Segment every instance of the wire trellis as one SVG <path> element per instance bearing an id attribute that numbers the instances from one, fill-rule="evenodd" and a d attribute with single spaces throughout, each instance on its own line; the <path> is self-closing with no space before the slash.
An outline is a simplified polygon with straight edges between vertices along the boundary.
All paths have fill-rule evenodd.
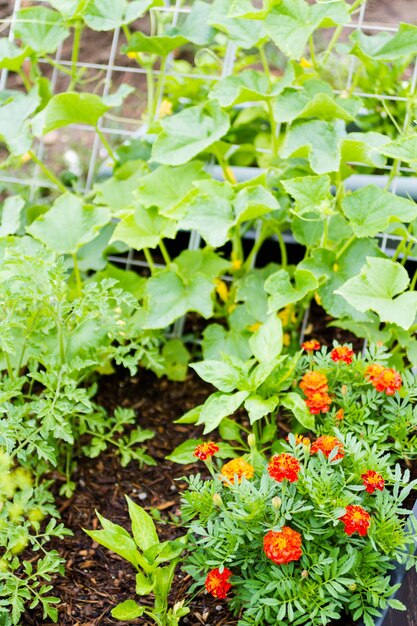
<path id="1" fill-rule="evenodd" d="M 104 72 L 103 88 L 100 94 L 104 97 L 110 94 L 113 83 L 120 83 L 120 75 L 146 75 L 146 69 L 120 64 L 118 55 L 120 40 L 120 29 L 116 29 L 113 33 L 107 62 L 99 62 L 80 60 L 76 63 L 77 70 Z M 155 79 L 161 77 L 163 82 L 170 78 L 183 78 L 213 82 L 235 72 L 236 54 L 236 45 L 229 40 L 218 74 L 176 72 L 173 53 L 168 56 L 167 63 L 161 68 L 151 70 Z M 416 94 L 417 78 L 417 58 L 410 77 L 408 97 L 393 94 L 364 92 L 352 87 L 354 79 L 356 62 L 355 57 L 350 57 L 347 69 L 347 77 L 344 89 L 334 90 L 336 94 L 350 92 L 359 98 L 378 100 L 382 102 L 406 102 Z M 91 190 L 102 162 L 101 151 L 102 142 L 95 128 L 79 124 L 69 127 L 92 138 L 92 147 L 89 157 L 85 182 L 78 191 L 87 192 Z M 26 172 L 20 176 L 0 170 L 0 182 L 9 185 L 20 185 L 29 189 L 30 199 L 34 199 L 37 190 L 42 187 L 53 189 L 54 185 L 42 176 L 38 165 L 34 164 L 32 173 L 29 177 Z M 137 121 L 130 118 L 120 119 L 118 128 L 113 128 L 108 124 L 109 118 L 104 115 L 97 128 L 107 137 L 125 141 L 137 137 L 143 131 L 144 123 L 138 116 Z M 368 8 L 368 0 L 364 0 L 352 22 L 344 25 L 343 28 L 368 34 L 383 32 L 396 33 L 400 24 L 384 24 L 366 20 Z M 151 11 L 160 11 L 170 16 L 171 25 L 176 26 L 183 17 L 190 13 L 192 6 L 192 1 L 185 6 L 183 0 L 165 0 L 165 6 L 152 8 Z M 56 92 L 61 68 L 72 68 L 72 61 L 62 58 L 62 45 L 60 45 L 54 57 L 51 78 L 52 93 Z M 8 27 L 8 40 L 14 41 L 17 16 L 22 4 L 21 0 L 15 0 L 12 13 L 0 21 L 3 28 Z M 134 258 L 133 251 L 123 256 L 112 256 L 108 259 L 127 269 L 148 267 L 146 262 Z M 384 234 L 378 239 L 381 250 L 387 254 L 392 254 L 400 237 Z M 196 231 L 189 234 L 188 250 L 199 249 L 201 237 Z M 4 68 L 0 73 L 0 90 L 6 89 L 9 81 L 9 72 Z M 184 331 L 184 320 L 180 319 L 176 322 L 173 331 L 179 337 Z M 42 159 L 45 152 L 45 143 L 42 139 L 36 147 L 37 158 Z M 401 163 L 398 168 L 398 174 L 410 174 L 415 171 Z M 405 116 L 403 131 L 411 124 L 409 108 Z M 156 108 L 155 121 L 158 117 L 163 92 L 162 88 Z M 394 177 L 390 189 L 395 194 L 399 177 Z M 302 326 L 303 334 L 307 326 L 309 316 L 305 316 Z M 50 59 L 43 59 L 40 63 L 51 65 Z M 258 152 L 268 153 L 270 150 L 257 148 Z M 259 230 L 255 230 L 250 236 L 255 239 Z M 208 163 L 208 170 L 213 172 L 213 163 Z M 295 241 L 290 236 L 286 235 L 287 242 Z M 98 39 L 103 33 L 96 33 Z"/>

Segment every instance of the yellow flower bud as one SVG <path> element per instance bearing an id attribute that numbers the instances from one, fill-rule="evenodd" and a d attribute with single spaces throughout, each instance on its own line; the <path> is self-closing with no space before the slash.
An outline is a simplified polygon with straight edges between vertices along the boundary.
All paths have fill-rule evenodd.
<path id="1" fill-rule="evenodd" d="M 291 338 L 290 334 L 286 332 L 286 333 L 283 334 L 283 345 L 285 346 L 289 346 L 291 342 Z"/>
<path id="2" fill-rule="evenodd" d="M 322 303 L 321 298 L 317 292 L 316 292 L 314 296 L 314 298 L 316 302 L 320 307 Z"/>
<path id="3" fill-rule="evenodd" d="M 304 57 L 302 57 L 299 63 L 300 67 L 301 67 L 304 69 L 312 68 L 313 67 L 311 62 L 309 61 Z"/>
<path id="4" fill-rule="evenodd" d="M 136 59 L 137 53 L 132 51 L 128 51 L 130 52 L 127 52 L 127 57 L 131 59 Z"/>
<path id="5" fill-rule="evenodd" d="M 223 302 L 225 302 L 228 300 L 229 292 L 228 288 L 225 282 L 219 279 L 216 279 L 215 283 L 216 287 L 216 291 Z"/>
<path id="6" fill-rule="evenodd" d="M 256 446 L 256 438 L 254 434 L 252 433 L 251 432 L 248 436 L 248 437 L 247 441 L 250 448 L 255 448 Z"/>
<path id="7" fill-rule="evenodd" d="M 173 111 L 173 107 L 172 103 L 168 100 L 167 99 L 163 99 L 160 106 L 159 111 L 159 118 L 164 118 L 164 117 L 172 115 Z"/>
<path id="8" fill-rule="evenodd" d="M 251 332 L 255 332 L 260 328 L 261 324 L 260 322 L 257 322 L 248 326 L 248 330 Z"/>

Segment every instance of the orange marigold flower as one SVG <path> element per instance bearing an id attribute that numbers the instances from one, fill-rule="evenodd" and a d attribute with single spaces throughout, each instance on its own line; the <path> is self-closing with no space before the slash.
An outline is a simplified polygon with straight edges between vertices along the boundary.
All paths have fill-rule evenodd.
<path id="1" fill-rule="evenodd" d="M 373 470 L 368 470 L 363 474 L 361 476 L 362 480 L 367 492 L 372 493 L 377 489 L 381 491 L 384 489 L 385 483 L 384 479 L 380 474 Z"/>
<path id="2" fill-rule="evenodd" d="M 292 561 L 296 561 L 300 559 L 302 555 L 302 538 L 300 534 L 287 526 L 283 526 L 281 531 L 269 531 L 264 537 L 264 550 L 267 557 L 278 565 L 286 564 Z"/>
<path id="3" fill-rule="evenodd" d="M 342 421 L 344 418 L 344 409 L 340 408 L 335 415 L 335 419 L 338 421 Z"/>
<path id="4" fill-rule="evenodd" d="M 353 359 L 354 353 L 352 349 L 347 346 L 338 346 L 333 349 L 330 353 L 331 359 L 335 362 L 342 361 L 347 364 L 351 364 Z"/>
<path id="5" fill-rule="evenodd" d="M 231 570 L 224 568 L 222 572 L 220 572 L 219 568 L 215 568 L 208 573 L 205 582 L 205 587 L 207 591 L 216 598 L 222 599 L 226 598 L 228 592 L 233 585 L 228 581 L 232 574 Z"/>
<path id="6" fill-rule="evenodd" d="M 331 460 L 336 460 L 340 459 L 344 457 L 344 448 L 342 443 L 336 437 L 328 435 L 322 435 L 312 444 L 311 449 L 311 454 L 317 453 L 320 449 L 327 458 L 328 458 L 333 449 L 337 446 L 338 450 L 336 456 Z"/>
<path id="7" fill-rule="evenodd" d="M 361 507 L 356 505 L 349 505 L 345 507 L 347 513 L 340 518 L 345 527 L 344 530 L 346 534 L 351 535 L 357 531 L 362 536 L 367 535 L 371 517 L 368 512 Z"/>
<path id="8" fill-rule="evenodd" d="M 315 339 L 311 339 L 311 340 L 306 341 L 302 344 L 301 348 L 308 352 L 313 352 L 319 350 L 321 346 L 319 342 Z"/>
<path id="9" fill-rule="evenodd" d="M 308 408 L 311 414 L 325 413 L 329 411 L 330 406 L 332 402 L 332 398 L 325 392 L 315 392 L 310 394 L 305 401 L 306 405 Z"/>
<path id="10" fill-rule="evenodd" d="M 400 389 L 402 385 L 402 379 L 400 374 L 393 369 L 389 368 L 385 368 L 381 374 L 373 381 L 371 381 L 373 385 L 378 392 L 384 392 L 385 390 L 386 395 L 394 395 L 398 389 Z"/>
<path id="11" fill-rule="evenodd" d="M 281 482 L 285 479 L 289 480 L 289 482 L 294 482 L 298 480 L 298 474 L 301 468 L 299 461 L 293 456 L 287 453 L 281 453 L 283 454 L 276 455 L 271 458 L 268 464 L 267 469 L 270 476 L 276 481 Z"/>
<path id="12" fill-rule="evenodd" d="M 239 457 L 231 460 L 223 466 L 221 470 L 221 474 L 232 483 L 234 482 L 234 477 L 237 476 L 237 481 L 240 485 L 243 477 L 249 479 L 253 477 L 254 473 L 254 467 L 246 461 L 243 457 Z"/>
<path id="13" fill-rule="evenodd" d="M 193 455 L 203 461 L 204 461 L 210 458 L 218 452 L 219 452 L 219 447 L 216 443 L 209 441 L 211 442 L 205 442 L 196 446 Z"/>
<path id="14" fill-rule="evenodd" d="M 385 368 L 381 365 L 376 363 L 374 363 L 367 366 L 364 374 L 366 378 L 367 378 L 373 383 L 379 375 L 383 372 Z"/>
<path id="15" fill-rule="evenodd" d="M 306 395 L 309 395 L 316 392 L 324 392 L 328 391 L 328 384 L 327 377 L 323 374 L 319 372 L 315 371 L 307 371 L 302 378 L 299 386 Z"/>

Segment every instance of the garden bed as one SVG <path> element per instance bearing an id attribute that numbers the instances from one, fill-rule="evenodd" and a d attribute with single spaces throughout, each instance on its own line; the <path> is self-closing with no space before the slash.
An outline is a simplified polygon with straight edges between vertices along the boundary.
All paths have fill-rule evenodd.
<path id="1" fill-rule="evenodd" d="M 191 372 L 185 382 L 175 382 L 157 378 L 145 370 L 131 379 L 125 370 L 120 370 L 114 374 L 102 379 L 97 400 L 110 411 L 119 406 L 136 409 L 140 426 L 153 429 L 158 435 L 148 445 L 149 452 L 157 462 L 157 466 L 140 469 L 133 462 L 123 469 L 114 454 L 106 453 L 95 459 L 82 458 L 74 477 L 76 484 L 75 495 L 69 500 L 58 496 L 57 503 L 65 526 L 73 531 L 73 536 L 55 542 L 54 546 L 66 560 L 66 576 L 55 581 L 53 593 L 60 597 L 59 626 L 109 626 L 120 624 L 109 613 L 116 604 L 133 596 L 135 584 L 134 568 L 126 566 L 121 558 L 93 542 L 82 530 L 97 528 L 96 511 L 129 530 L 130 524 L 124 494 L 146 508 L 158 522 L 158 530 L 163 540 L 173 539 L 183 533 L 180 523 L 179 508 L 181 493 L 188 486 L 180 478 L 202 471 L 201 463 L 184 466 L 178 465 L 164 459 L 172 449 L 187 439 L 201 436 L 201 428 L 175 424 L 174 420 L 183 413 L 205 400 L 213 389 Z M 201 593 L 192 598 L 190 605 L 191 613 L 180 622 L 188 626 L 219 626 L 236 624 L 237 620 L 228 610 L 226 602 Z M 416 583 L 416 574 L 410 571 L 398 595 L 408 606 L 407 614 L 391 611 L 383 626 L 416 626 L 417 607 L 413 590 Z M 178 567 L 171 594 L 172 603 L 184 599 L 192 580 Z M 52 622 L 45 622 L 40 611 L 25 613 L 23 624 L 30 626 L 52 626 Z M 335 626 L 350 626 L 355 623 L 347 617 L 335 622 Z M 330 331 L 318 316 L 323 339 Z M 147 619 L 139 618 L 126 624 L 151 624 Z M 57 489 L 60 484 L 60 476 L 55 476 Z M 414 504 L 410 496 L 409 507 Z"/>

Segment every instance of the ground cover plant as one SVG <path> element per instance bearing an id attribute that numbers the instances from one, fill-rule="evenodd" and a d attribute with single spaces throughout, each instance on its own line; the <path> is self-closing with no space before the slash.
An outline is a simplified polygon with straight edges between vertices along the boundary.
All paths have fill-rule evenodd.
<path id="1" fill-rule="evenodd" d="M 135 461 L 139 469 L 156 462 L 146 448 L 157 434 L 150 423 L 143 426 L 133 410 L 115 405 L 109 413 L 97 400 L 103 378 L 123 366 L 132 376 L 144 368 L 177 381 L 186 380 L 188 364 L 218 390 L 178 419 L 180 427 L 218 434 L 216 455 L 238 469 L 252 462 L 255 474 L 221 492 L 233 510 L 245 489 L 257 502 L 256 489 L 266 489 L 261 473 L 268 454 L 305 454 L 302 491 L 325 459 L 279 437 L 282 424 L 297 434 L 336 438 L 350 451 L 343 464 L 329 460 L 335 485 L 347 480 L 348 489 L 336 508 L 326 510 L 335 526 L 328 531 L 315 524 L 312 535 L 325 533 L 336 551 L 341 540 L 339 519 L 347 515 L 360 456 L 376 459 L 368 469 L 387 480 L 387 490 L 372 499 L 383 533 L 393 524 L 398 530 L 398 545 L 391 550 L 371 537 L 369 567 L 378 569 L 379 601 L 364 600 L 361 612 L 336 585 L 322 601 L 331 620 L 346 610 L 370 623 L 393 592 L 386 579 L 392 559 L 402 560 L 399 547 L 410 544 L 397 486 L 407 481 L 392 464 L 399 461 L 411 467 L 415 455 L 415 381 L 409 366 L 417 367 L 415 235 L 417 206 L 411 198 L 396 195 L 390 187 L 406 164 L 408 176 L 415 173 L 415 103 L 412 59 L 417 52 L 417 26 L 402 23 L 397 32 L 368 35 L 353 28 L 348 37 L 343 25 L 355 23 L 363 2 L 271 0 L 255 7 L 247 0 L 195 2 L 174 20 L 159 0 L 58 0 L 30 3 L 15 14 L 13 39 L 0 38 L 0 70 L 8 71 L 12 86 L 0 92 L 1 168 L 13 175 L 43 177 L 36 190 L 12 184 L 2 189 L 0 228 L 0 300 L 4 323 L 0 329 L 2 499 L 1 620 L 18 625 L 26 606 L 43 608 L 43 619 L 58 619 L 50 582 L 64 562 L 48 542 L 65 538 L 68 533 L 57 521 L 51 489 L 71 498 L 76 487 L 72 477 L 84 454 L 93 458 L 112 448 L 123 466 Z M 103 120 L 118 121 L 135 90 L 127 83 L 113 87 L 106 78 L 103 95 L 99 95 L 100 75 L 91 78 L 80 60 L 83 38 L 90 32 L 101 34 L 121 29 L 118 55 L 145 73 L 147 98 L 140 135 L 126 144 L 111 140 L 103 128 Z M 181 603 L 168 610 L 167 597 L 182 548 L 149 551 L 136 524 L 131 540 L 119 529 L 107 546 L 115 548 L 120 539 L 134 541 L 146 558 L 139 563 L 137 594 L 155 593 L 155 609 L 129 604 L 114 615 L 152 615 L 156 623 L 176 624 L 186 609 Z M 64 171 L 45 148 L 49 135 L 75 126 L 90 126 L 106 152 L 105 180 Z M 312 301 L 332 320 L 333 327 L 366 340 L 370 347 L 360 356 L 349 345 L 335 343 L 327 350 L 312 339 L 300 347 Z M 306 620 L 305 605 L 277 604 L 275 595 L 264 599 L 265 611 L 258 614 L 238 592 L 230 604 L 236 612 L 245 607 L 242 624 L 291 619 Z M 182 463 L 195 462 L 196 445 L 211 455 L 212 447 L 194 436 L 167 451 L 168 459 Z M 388 173 L 385 188 L 369 184 L 351 192 L 348 177 L 365 172 Z M 229 588 L 228 561 L 213 559 L 214 573 L 206 589 Z M 115 264 L 127 254 L 147 266 L 141 274 L 119 269 Z M 328 575 L 328 556 L 317 555 L 318 540 L 307 535 L 318 563 L 317 576 Z M 220 484 L 216 473 L 211 484 L 192 478 L 190 484 L 204 495 Z M 257 520 L 253 549 L 273 511 L 268 509 Z M 219 499 L 212 512 L 237 537 Z M 150 528 L 146 514 L 129 500 L 130 513 Z M 195 320 L 182 338 L 178 330 L 185 315 Z M 397 246 L 390 253 L 379 242 L 393 236 Z M 259 575 L 256 558 L 247 567 L 251 581 Z M 104 531 L 91 530 L 94 539 L 115 526 L 103 517 Z M 381 90 L 395 98 L 372 107 Z M 285 502 L 271 532 L 279 533 Z M 69 61 L 59 56 L 68 44 L 72 47 Z M 62 80 L 56 93 L 51 71 Z M 344 576 L 359 563 L 352 556 Z M 342 57 L 350 68 L 346 85 Z M 191 544 L 197 535 L 191 521 Z M 251 166 L 248 176 L 238 166 Z"/>

